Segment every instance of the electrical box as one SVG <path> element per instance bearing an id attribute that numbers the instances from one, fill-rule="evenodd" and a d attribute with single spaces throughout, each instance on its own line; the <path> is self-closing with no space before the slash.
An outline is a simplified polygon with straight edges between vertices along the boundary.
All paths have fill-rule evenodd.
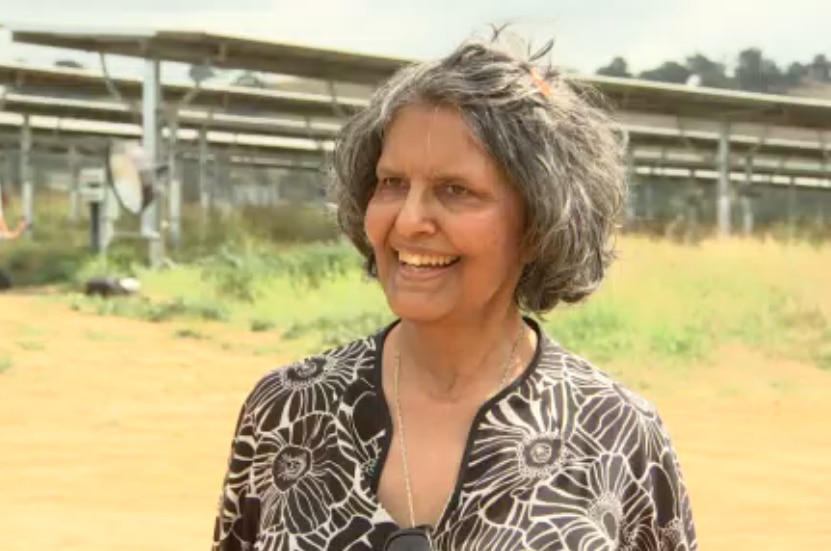
<path id="1" fill-rule="evenodd" d="M 105 168 L 101 167 L 88 167 L 81 169 L 79 176 L 79 194 L 82 200 L 87 203 L 100 203 L 104 202 L 107 188 L 107 177 Z"/>

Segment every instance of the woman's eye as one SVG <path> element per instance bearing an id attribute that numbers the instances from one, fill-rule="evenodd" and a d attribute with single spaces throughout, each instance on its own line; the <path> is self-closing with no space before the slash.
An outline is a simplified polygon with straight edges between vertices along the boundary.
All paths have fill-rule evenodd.
<path id="1" fill-rule="evenodd" d="M 463 186 L 458 184 L 448 184 L 444 187 L 448 193 L 453 196 L 463 197 L 471 194 L 470 190 Z"/>
<path id="2" fill-rule="evenodd" d="M 386 177 L 378 179 L 377 187 L 380 189 L 393 189 L 401 187 L 404 185 L 403 179 L 396 177 Z"/>

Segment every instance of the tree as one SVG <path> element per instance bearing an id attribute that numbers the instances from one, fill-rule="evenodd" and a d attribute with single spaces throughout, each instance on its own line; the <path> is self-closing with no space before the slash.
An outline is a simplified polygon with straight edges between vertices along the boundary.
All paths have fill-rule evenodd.
<path id="1" fill-rule="evenodd" d="M 685 64 L 691 74 L 697 75 L 700 79 L 700 85 L 705 87 L 720 88 L 725 89 L 733 87 L 731 80 L 726 74 L 726 70 L 724 65 L 713 61 L 699 53 L 687 58 Z"/>
<path id="2" fill-rule="evenodd" d="M 597 70 L 596 74 L 604 76 L 626 78 L 631 78 L 631 75 L 628 69 L 628 65 L 624 58 L 618 56 L 613 59 L 610 64 Z"/>
<path id="3" fill-rule="evenodd" d="M 784 77 L 789 86 L 796 86 L 800 85 L 804 78 L 810 74 L 810 70 L 809 67 L 798 62 L 793 62 L 788 68 Z"/>
<path id="4" fill-rule="evenodd" d="M 737 87 L 741 90 L 770 93 L 782 91 L 786 86 L 785 78 L 782 72 L 774 62 L 764 57 L 761 50 L 757 48 L 749 48 L 739 53 L 738 63 L 735 73 L 735 80 Z"/>
<path id="5" fill-rule="evenodd" d="M 810 72 L 812 77 L 822 82 L 827 82 L 831 81 L 831 62 L 822 54 L 818 54 L 814 59 L 810 67 Z"/>
<path id="6" fill-rule="evenodd" d="M 644 79 L 662 82 L 675 83 L 686 83 L 692 73 L 688 68 L 674 61 L 667 61 L 657 68 L 642 72 L 639 76 Z"/>
<path id="7" fill-rule="evenodd" d="M 808 63 L 793 62 L 785 68 L 781 68 L 771 59 L 765 57 L 761 49 L 753 47 L 740 51 L 736 59 L 736 66 L 733 76 L 728 76 L 725 64 L 710 59 L 699 53 L 687 57 L 683 63 L 668 61 L 653 69 L 641 72 L 637 77 L 649 80 L 673 83 L 689 83 L 693 78 L 698 86 L 725 89 L 735 89 L 766 93 L 786 93 L 789 88 L 799 86 L 806 78 L 827 83 L 831 82 L 831 60 L 825 54 L 818 54 Z M 598 69 L 596 73 L 600 75 L 625 78 L 633 76 L 625 59 L 616 55 L 609 64 Z"/>

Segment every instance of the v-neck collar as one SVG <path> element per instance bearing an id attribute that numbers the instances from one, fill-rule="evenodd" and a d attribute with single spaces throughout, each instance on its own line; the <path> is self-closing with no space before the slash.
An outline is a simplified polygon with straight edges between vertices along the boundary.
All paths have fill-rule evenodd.
<path id="1" fill-rule="evenodd" d="M 504 399 L 519 390 L 534 373 L 544 349 L 548 344 L 548 338 L 535 319 L 523 316 L 523 320 L 537 335 L 536 347 L 531 360 L 520 375 L 481 405 L 474 416 L 461 459 L 453 490 L 437 523 L 430 529 L 435 535 L 445 529 L 449 518 L 458 504 L 461 491 L 467 476 L 469 458 L 483 419 L 490 410 Z M 390 452 L 393 433 L 393 425 L 391 411 L 384 392 L 383 381 L 383 361 L 385 344 L 392 329 L 401 322 L 399 318 L 373 336 L 375 355 L 370 379 L 377 404 L 378 415 L 382 420 L 383 433 L 377 459 L 368 482 L 372 498 L 379 511 L 388 518 L 391 523 L 397 524 L 381 502 L 378 493 L 382 473 Z"/>

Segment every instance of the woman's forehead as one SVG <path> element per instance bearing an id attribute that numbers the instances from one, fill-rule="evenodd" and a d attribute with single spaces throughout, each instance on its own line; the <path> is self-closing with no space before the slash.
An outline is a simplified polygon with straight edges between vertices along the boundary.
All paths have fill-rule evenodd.
<path id="1" fill-rule="evenodd" d="M 460 111 L 451 107 L 414 104 L 403 108 L 393 117 L 385 133 L 379 166 L 419 164 L 439 167 L 492 164 L 492 160 L 471 131 Z"/>

